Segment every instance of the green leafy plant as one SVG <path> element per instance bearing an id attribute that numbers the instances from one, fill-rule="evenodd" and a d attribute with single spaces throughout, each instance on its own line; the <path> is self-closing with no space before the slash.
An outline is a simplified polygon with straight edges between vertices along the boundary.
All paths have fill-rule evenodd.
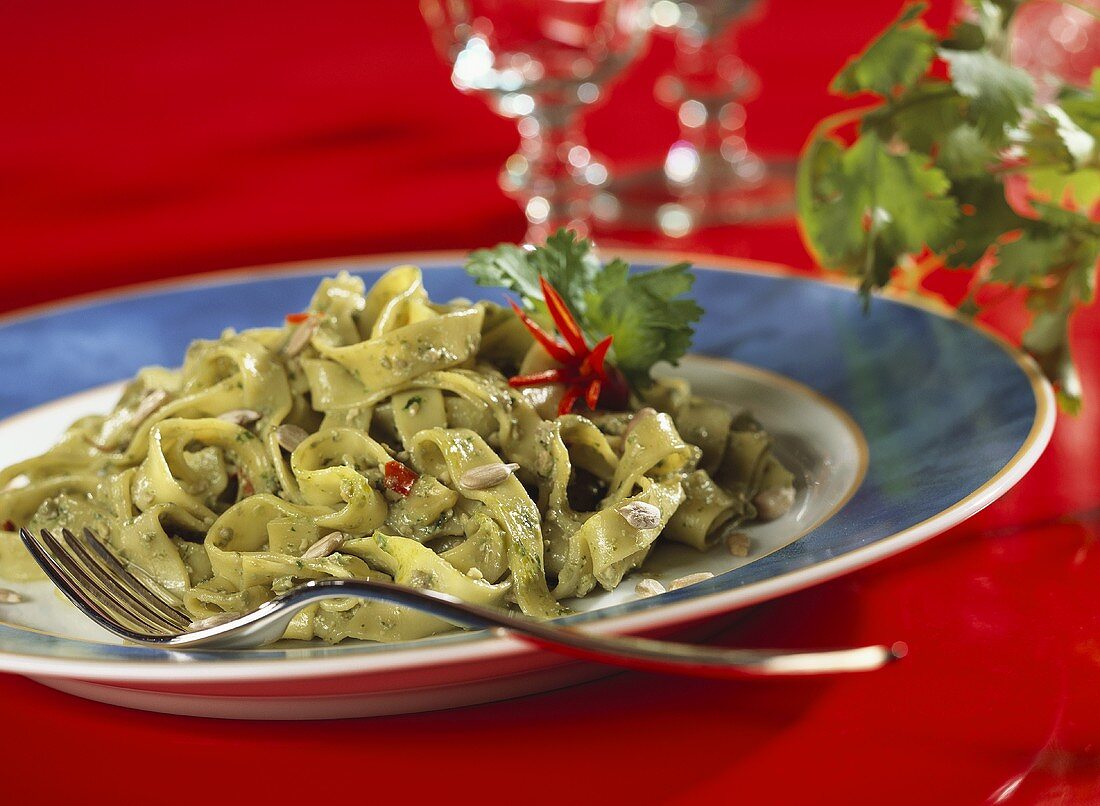
<path id="1" fill-rule="evenodd" d="M 524 306 L 545 323 L 549 318 L 539 277 L 545 278 L 558 292 L 581 329 L 595 343 L 611 335 L 610 359 L 635 387 L 648 385 L 652 366 L 662 361 L 675 364 L 690 347 L 694 332 L 693 326 L 703 311 L 688 295 L 694 280 L 689 264 L 681 263 L 641 272 L 631 272 L 628 264 L 617 257 L 602 265 L 588 240 L 578 238 L 574 232 L 562 228 L 547 238 L 545 245 L 529 248 L 506 243 L 471 253 L 465 268 L 480 285 L 500 287 L 517 292 Z"/>
<path id="2" fill-rule="evenodd" d="M 1070 354 L 1068 330 L 1071 313 L 1093 299 L 1100 242 L 1100 71 L 1094 72 L 1089 89 L 1066 88 L 1054 102 L 1039 104 L 1031 76 L 1008 61 L 1008 29 L 1020 0 L 971 0 L 972 19 L 960 23 L 940 37 L 923 22 L 924 5 L 911 5 L 833 80 L 831 91 L 846 96 L 870 94 L 876 98 L 872 106 L 826 119 L 815 131 L 803 152 L 798 179 L 799 220 L 805 240 L 824 267 L 842 270 L 858 279 L 865 295 L 907 273 L 921 275 L 938 267 L 973 270 L 969 293 L 960 310 L 972 315 L 979 310 L 979 290 L 989 286 L 1023 289 L 1032 318 L 1022 342 L 1056 384 L 1062 406 L 1072 411 L 1080 404 L 1080 383 Z"/>

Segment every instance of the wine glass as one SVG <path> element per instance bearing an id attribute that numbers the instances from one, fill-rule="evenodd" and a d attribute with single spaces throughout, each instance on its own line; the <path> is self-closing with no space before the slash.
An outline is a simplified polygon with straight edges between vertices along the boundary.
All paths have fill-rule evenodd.
<path id="1" fill-rule="evenodd" d="M 584 236 L 588 231 L 593 195 L 609 181 L 604 162 L 587 148 L 580 123 L 582 109 L 600 100 L 608 83 L 642 50 L 651 22 L 648 0 L 421 0 L 421 11 L 430 28 L 437 49 L 452 65 L 452 81 L 459 90 L 484 96 L 498 114 L 516 119 L 521 138 L 520 149 L 507 160 L 499 178 L 502 189 L 522 204 L 528 223 L 527 242 L 538 243 L 558 228 L 566 225 Z"/>
<path id="2" fill-rule="evenodd" d="M 785 217 L 793 213 L 793 166 L 767 162 L 748 147 L 744 137 L 746 116 L 743 104 L 760 90 L 757 75 L 736 55 L 735 34 L 740 24 L 759 8 L 761 0 L 656 0 L 652 12 L 657 26 L 673 34 L 675 45 L 674 69 L 659 79 L 654 90 L 658 100 L 675 110 L 681 134 L 667 153 L 663 168 L 664 179 L 675 201 L 658 211 L 658 224 L 667 234 L 679 235 L 698 226 Z"/>
<path id="3" fill-rule="evenodd" d="M 1009 35 L 1008 52 L 1012 63 L 1028 71 L 1036 80 L 1036 100 L 1040 103 L 1048 103 L 1054 100 L 1065 86 L 1088 87 L 1092 72 L 1100 63 L 1100 6 L 1090 10 L 1084 3 L 1080 6 L 1049 0 L 1036 0 L 1020 7 L 1013 16 Z"/>

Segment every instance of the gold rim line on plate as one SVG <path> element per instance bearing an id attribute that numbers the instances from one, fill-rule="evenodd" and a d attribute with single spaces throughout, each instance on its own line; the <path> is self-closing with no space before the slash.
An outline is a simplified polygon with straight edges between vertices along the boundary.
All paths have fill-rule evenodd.
<path id="1" fill-rule="evenodd" d="M 886 299 L 956 322 L 993 340 L 1014 362 L 1028 378 L 1037 407 L 1030 432 L 1012 458 L 988 480 L 954 504 L 912 526 L 883 537 L 872 544 L 820 562 L 735 589 L 701 595 L 690 600 L 592 621 L 589 626 L 601 632 L 662 627 L 685 611 L 697 611 L 699 604 L 708 605 L 690 615 L 705 617 L 720 611 L 749 606 L 777 595 L 794 592 L 860 568 L 931 538 L 936 532 L 912 540 L 913 535 L 975 503 L 1019 467 L 1041 439 L 1047 443 L 1054 426 L 1054 397 L 1052 388 L 1034 360 L 993 329 L 925 296 L 885 293 Z M 0 315 L 0 326 L 44 313 L 76 309 L 99 302 L 186 288 L 191 285 L 222 286 L 246 280 L 299 275 L 317 275 L 343 268 L 372 269 L 412 262 L 428 263 L 425 269 L 441 268 L 466 258 L 468 250 L 427 251 L 412 253 L 394 253 L 311 260 L 193 274 L 115 288 L 37 305 Z M 810 275 L 779 263 L 679 250 L 643 249 L 611 246 L 623 258 L 656 262 L 687 259 L 704 264 L 701 269 L 773 276 L 829 285 L 855 294 L 859 291 L 851 281 L 831 275 Z M 1 653 L 11 657 L 34 661 L 46 659 L 58 667 L 69 666 L 112 668 L 125 666 L 160 672 L 163 662 L 57 658 L 19 653 Z M 247 664 L 268 667 L 273 663 L 330 666 L 337 653 L 327 658 L 286 658 L 263 660 L 239 660 L 223 662 L 238 667 Z M 378 645 L 392 658 L 408 661 L 437 648 L 433 645 L 409 646 Z M 491 639 L 471 633 L 467 640 L 453 641 L 447 648 L 465 648 Z M 771 595 L 766 591 L 795 575 L 802 583 Z M 495 643 L 512 654 L 525 651 L 524 647 L 496 638 Z M 743 600 L 723 609 L 721 600 L 738 593 Z M 379 657 L 384 653 L 346 653 L 345 658 Z M 661 617 L 642 625 L 631 624 L 646 615 Z M 469 653 L 449 659 L 452 663 L 470 659 Z M 755 590 L 758 595 L 745 597 L 744 592 Z M 1021 476 L 1039 459 L 1037 454 Z M 485 646 L 480 648 L 482 658 L 488 656 Z M 982 503 L 975 512 L 993 501 Z M 943 526 L 948 529 L 960 521 Z"/>
<path id="2" fill-rule="evenodd" d="M 834 517 L 851 499 L 863 484 L 869 465 L 869 448 L 866 438 L 858 424 L 845 410 L 829 397 L 810 387 L 776 372 L 726 358 L 701 354 L 690 354 L 683 359 L 684 363 L 718 366 L 737 378 L 754 380 L 767 387 L 784 389 L 794 396 L 809 399 L 834 416 L 856 445 L 858 460 L 855 474 L 842 495 L 830 509 L 796 532 L 782 539 L 786 541 L 768 551 L 752 557 L 723 573 L 739 569 L 768 556 L 788 546 Z M 26 420 L 36 419 L 44 415 L 49 416 L 52 410 L 68 408 L 113 390 L 121 392 L 122 380 L 100 385 L 41 405 L 0 420 L 0 428 L 7 428 Z M 100 640 L 77 638 L 52 631 L 10 622 L 0 616 L 0 626 L 34 633 L 64 640 L 105 645 L 118 645 Z M 47 578 L 24 580 L 33 584 L 48 584 Z M 600 611 L 596 609 L 585 613 Z"/>

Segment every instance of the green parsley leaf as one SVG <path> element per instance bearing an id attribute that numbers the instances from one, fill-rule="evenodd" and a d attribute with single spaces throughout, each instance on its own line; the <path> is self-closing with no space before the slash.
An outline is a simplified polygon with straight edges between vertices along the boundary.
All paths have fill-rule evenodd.
<path id="1" fill-rule="evenodd" d="M 1037 112 L 1027 125 L 1022 142 L 1026 164 L 1017 170 L 1026 177 L 1029 192 L 1037 198 L 1050 202 L 1068 204 L 1085 211 L 1100 210 L 1100 148 L 1096 137 L 1079 125 L 1066 111 L 1055 105 L 1048 105 Z M 1100 96 L 1096 96 L 1092 104 L 1100 109 Z"/>
<path id="2" fill-rule="evenodd" d="M 1023 337 L 1022 344 L 1036 359 L 1046 375 L 1056 382 L 1057 397 L 1060 407 L 1068 413 L 1075 414 L 1080 410 L 1082 398 L 1082 385 L 1070 351 L 1068 332 L 1070 311 L 1065 309 L 1038 311 Z"/>
<path id="3" fill-rule="evenodd" d="M 1032 226 L 1024 230 L 1018 239 L 999 245 L 996 250 L 997 261 L 989 276 L 992 281 L 1024 286 L 1040 283 L 1046 275 L 1049 266 L 1048 262 L 1051 256 L 1063 252 L 1066 247 L 1066 233 L 1048 228 Z"/>
<path id="4" fill-rule="evenodd" d="M 1068 86 L 1063 89 L 1059 101 L 1061 107 L 1070 118 L 1082 129 L 1086 131 L 1096 140 L 1100 140 L 1100 68 L 1096 68 L 1092 73 L 1090 87 L 1085 89 Z"/>
<path id="5" fill-rule="evenodd" d="M 937 164 L 947 176 L 953 179 L 961 179 L 987 176 L 991 166 L 997 162 L 997 156 L 993 150 L 981 137 L 976 128 L 965 123 L 947 132 L 940 143 Z"/>
<path id="6" fill-rule="evenodd" d="M 859 55 L 850 61 L 833 81 L 830 88 L 834 93 L 851 94 L 868 91 L 884 96 L 889 96 L 912 85 L 926 73 L 933 57 L 935 36 L 919 18 L 925 7 L 921 4 L 914 4 L 905 9 L 897 19 Z"/>
<path id="7" fill-rule="evenodd" d="M 1097 152 L 1097 138 L 1084 129 L 1059 106 L 1049 105 L 1038 111 L 1027 125 L 1023 144 L 1028 163 L 1032 165 L 1051 167 L 1061 167 L 1068 171 L 1076 170 L 1094 162 L 1100 165 Z M 1100 95 L 1095 103 L 1100 107 Z"/>
<path id="8" fill-rule="evenodd" d="M 946 245 L 958 215 L 955 201 L 947 195 L 950 183 L 944 173 L 932 165 L 930 156 L 913 151 L 899 153 L 890 149 L 876 134 L 866 132 L 846 151 L 832 140 L 825 145 L 815 180 L 816 194 L 811 205 L 802 209 L 803 223 L 826 263 L 859 276 L 865 288 L 884 285 L 901 256 L 919 251 L 926 246 L 936 251 Z"/>
<path id="9" fill-rule="evenodd" d="M 478 285 L 490 287 L 499 287 L 516 292 L 526 300 L 541 300 L 542 296 L 538 281 L 538 273 L 529 261 L 527 250 L 513 244 L 500 244 L 491 248 L 476 250 L 468 256 L 465 269 L 476 281 Z"/>
<path id="10" fill-rule="evenodd" d="M 852 117 L 827 118 L 807 144 L 798 171 L 797 200 L 804 237 L 822 264 L 858 276 L 864 292 L 891 281 L 900 258 L 928 247 L 935 255 L 921 258 L 913 272 L 918 275 L 939 262 L 949 268 L 977 268 L 964 307 L 973 314 L 980 310 L 976 291 L 987 282 L 1023 289 L 1034 320 L 1023 341 L 1058 388 L 1060 402 L 1071 411 L 1079 404 L 1080 384 L 1070 355 L 1067 328 L 1072 312 L 1095 297 L 1100 240 L 1100 68 L 1093 72 L 1090 88 L 1065 88 L 1053 103 L 1037 106 L 1032 79 L 1008 60 L 1012 20 L 1025 0 L 966 0 L 972 13 L 939 41 L 922 26 L 910 8 L 837 77 L 832 89 L 843 94 L 869 90 L 883 97 L 877 106 L 857 113 L 854 143 L 846 136 Z M 934 73 L 927 43 L 948 64 L 948 80 Z"/>
<path id="11" fill-rule="evenodd" d="M 885 141 L 895 134 L 914 150 L 931 154 L 946 134 L 965 122 L 964 112 L 965 100 L 945 81 L 938 79 L 927 79 L 921 81 L 901 99 L 894 103 L 882 106 L 867 115 L 865 127 L 875 129 Z"/>
<path id="12" fill-rule="evenodd" d="M 1017 214 L 1007 203 L 1003 186 L 991 174 L 986 176 L 955 180 L 952 184 L 952 191 L 960 206 L 960 214 L 955 231 L 943 254 L 945 264 L 949 267 L 963 268 L 969 267 L 981 259 L 990 247 L 1005 233 L 1028 226 L 1030 222 Z"/>
<path id="13" fill-rule="evenodd" d="M 1036 314 L 1028 331 L 1025 335 L 1023 341 L 1027 348 L 1040 355 L 1049 355 L 1059 353 L 1066 345 L 1067 314 L 1062 311 L 1043 311 Z"/>
<path id="14" fill-rule="evenodd" d="M 939 55 L 948 63 L 951 81 L 958 93 L 969 100 L 969 118 L 986 140 L 995 145 L 1005 142 L 1008 127 L 1016 125 L 1021 120 L 1021 108 L 1030 105 L 1034 94 L 1034 85 L 1029 75 L 1021 69 L 1012 66 L 988 51 L 962 51 L 940 48 Z"/>
<path id="15" fill-rule="evenodd" d="M 972 12 L 973 21 L 962 21 L 953 28 L 948 38 L 941 43 L 946 47 L 961 50 L 977 50 L 983 48 L 995 49 L 1000 46 L 1004 38 L 1005 23 L 1014 11 L 1015 2 L 1001 3 L 990 0 L 968 0 L 967 4 Z"/>
<path id="16" fill-rule="evenodd" d="M 978 50 L 986 45 L 986 37 L 983 28 L 980 24 L 968 21 L 962 21 L 954 26 L 951 30 L 950 36 L 943 42 L 943 46 L 956 50 Z"/>
<path id="17" fill-rule="evenodd" d="M 649 384 L 651 366 L 660 361 L 675 363 L 689 350 L 694 335 L 693 326 L 703 311 L 693 300 L 682 297 L 690 292 L 694 279 L 687 262 L 643 272 L 631 272 L 627 263 L 616 258 L 603 266 L 594 252 L 590 241 L 577 238 L 575 233 L 562 229 L 551 235 L 544 245 L 529 249 L 508 244 L 475 251 L 469 257 L 465 268 L 482 286 L 500 286 L 519 294 L 524 305 L 541 313 L 545 308 L 538 276 L 543 275 L 560 292 L 591 344 L 612 335 L 611 360 L 635 386 Z"/>
<path id="18" fill-rule="evenodd" d="M 1056 168 L 1027 170 L 1028 185 L 1037 198 L 1056 204 L 1069 203 L 1082 211 L 1091 211 L 1094 217 L 1100 209 L 1100 169 L 1090 168 L 1069 172 Z"/>
<path id="19" fill-rule="evenodd" d="M 510 244 L 500 244 L 493 248 L 474 251 L 468 258 L 466 269 L 477 281 L 479 285 L 501 287 L 517 292 L 528 307 L 540 309 L 543 300 L 538 278 L 541 274 L 558 290 L 576 317 L 582 317 L 585 309 L 585 293 L 600 270 L 600 261 L 592 250 L 590 241 L 578 238 L 572 230 L 560 229 L 548 237 L 544 245 L 532 249 Z"/>
<path id="20" fill-rule="evenodd" d="M 651 367 L 662 360 L 674 364 L 689 350 L 694 334 L 693 325 L 703 312 L 694 300 L 679 298 L 691 290 L 694 280 L 688 263 L 680 263 L 644 272 L 631 273 L 627 264 L 620 260 L 612 260 L 598 275 L 587 297 L 586 329 L 595 335 L 613 335 L 612 348 L 614 362 L 634 385 L 649 385 Z"/>
<path id="21" fill-rule="evenodd" d="M 566 301 L 575 315 L 583 316 L 586 303 L 585 294 L 601 271 L 601 262 L 593 251 L 591 241 L 578 238 L 575 232 L 565 229 L 559 229 L 548 237 L 545 244 L 528 253 L 528 261 L 538 274 L 545 276 Z"/>

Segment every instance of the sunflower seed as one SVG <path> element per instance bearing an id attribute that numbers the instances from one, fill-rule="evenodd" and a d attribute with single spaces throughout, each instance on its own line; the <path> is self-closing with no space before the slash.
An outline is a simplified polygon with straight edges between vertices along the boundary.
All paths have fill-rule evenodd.
<path id="1" fill-rule="evenodd" d="M 19 489 L 28 486 L 30 482 L 29 478 L 24 473 L 13 478 L 0 489 L 0 492 L 6 492 L 15 489 Z"/>
<path id="2" fill-rule="evenodd" d="M 795 491 L 792 486 L 770 488 L 762 491 L 755 496 L 752 502 L 757 512 L 758 519 L 762 521 L 769 521 L 777 519 L 788 512 L 794 503 Z"/>
<path id="3" fill-rule="evenodd" d="M 459 482 L 462 487 L 473 490 L 480 490 L 496 486 L 504 481 L 514 473 L 520 466 L 515 463 L 495 463 L 472 468 L 464 472 Z"/>
<path id="4" fill-rule="evenodd" d="M 675 590 L 695 584 L 713 578 L 715 574 L 708 572 L 701 572 L 681 577 L 672 581 L 669 586 L 669 590 Z"/>
<path id="5" fill-rule="evenodd" d="M 652 529 L 661 526 L 662 521 L 660 508 L 643 501 L 632 501 L 619 506 L 615 509 L 626 521 L 632 527 L 636 529 Z"/>
<path id="6" fill-rule="evenodd" d="M 165 404 L 171 397 L 170 393 L 162 389 L 155 389 L 144 397 L 135 409 L 131 419 L 132 425 L 138 426 Z"/>
<path id="7" fill-rule="evenodd" d="M 0 588 L 0 604 L 17 604 L 24 601 L 24 597 L 16 591 L 8 589 Z"/>
<path id="8" fill-rule="evenodd" d="M 235 409 L 220 414 L 217 419 L 232 423 L 241 426 L 247 426 L 261 419 L 261 413 L 250 409 Z"/>
<path id="9" fill-rule="evenodd" d="M 309 433 L 297 425 L 289 424 L 283 424 L 277 429 L 276 434 L 278 443 L 286 452 L 291 453 L 304 441 L 309 437 Z"/>
<path id="10" fill-rule="evenodd" d="M 239 614 L 228 612 L 223 612 L 201 619 L 192 622 L 189 628 L 192 631 L 197 631 L 207 629 L 225 624 L 238 618 Z"/>
<path id="11" fill-rule="evenodd" d="M 731 555 L 739 557 L 747 557 L 750 552 L 751 540 L 749 536 L 742 532 L 735 532 L 730 534 L 724 539 L 728 550 Z"/>
<path id="12" fill-rule="evenodd" d="M 302 559 L 320 559 L 330 555 L 341 547 L 346 539 L 346 535 L 340 532 L 333 532 L 317 541 L 308 548 L 301 556 Z"/>
<path id="13" fill-rule="evenodd" d="M 661 594 L 666 592 L 666 588 L 660 581 L 651 578 L 647 578 L 640 581 L 636 586 L 635 590 L 638 595 L 643 598 Z"/>
<path id="14" fill-rule="evenodd" d="M 296 327 L 282 348 L 283 355 L 289 358 L 294 357 L 301 353 L 309 343 L 317 329 L 320 321 L 316 315 L 312 315 Z"/>

